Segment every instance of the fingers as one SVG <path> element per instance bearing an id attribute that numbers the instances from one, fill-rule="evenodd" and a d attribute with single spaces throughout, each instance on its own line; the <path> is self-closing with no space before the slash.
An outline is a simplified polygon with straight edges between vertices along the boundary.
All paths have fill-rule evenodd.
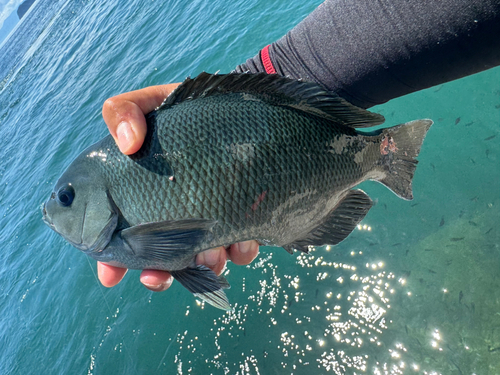
<path id="1" fill-rule="evenodd" d="M 154 270 L 145 270 L 141 273 L 140 282 L 147 288 L 153 291 L 163 291 L 169 288 L 172 283 L 173 279 L 169 272 Z M 119 283 L 127 272 L 127 269 L 112 266 L 101 262 L 97 262 L 98 277 L 103 286 L 108 287 L 113 287 Z"/>
<path id="2" fill-rule="evenodd" d="M 234 263 L 238 265 L 246 265 L 252 262 L 257 256 L 259 252 L 259 246 L 257 241 L 245 241 L 231 245 L 231 246 L 228 250 L 228 258 Z"/>
<path id="3" fill-rule="evenodd" d="M 140 280 L 143 285 L 150 290 L 158 292 L 163 291 L 169 288 L 173 281 L 173 277 L 167 271 L 149 270 L 144 270 L 141 274 Z M 226 265 L 226 250 L 222 247 L 219 248 L 208 250 L 197 255 L 196 263 L 205 265 L 213 270 L 218 276 L 222 273 Z"/>
<path id="4" fill-rule="evenodd" d="M 103 286 L 108 287 L 112 287 L 118 284 L 123 278 L 128 269 L 115 267 L 101 262 L 97 262 L 98 277 Z"/>
<path id="5" fill-rule="evenodd" d="M 259 252 L 259 244 L 255 241 L 245 241 L 231 245 L 227 250 L 223 247 L 221 247 L 205 251 L 197 255 L 196 263 L 205 265 L 213 270 L 218 276 L 222 273 L 226 267 L 227 259 L 229 259 L 234 263 L 238 265 L 246 265 L 252 262 L 257 256 Z"/>
<path id="6" fill-rule="evenodd" d="M 165 271 L 153 270 L 143 270 L 141 274 L 140 279 L 141 283 L 148 289 L 157 292 L 163 291 L 168 289 L 171 285 L 173 281 L 173 277 L 171 276 L 169 272 Z"/>
<path id="7" fill-rule="evenodd" d="M 224 271 L 227 261 L 229 255 L 233 263 L 240 265 L 245 265 L 250 263 L 257 257 L 259 250 L 259 244 L 255 241 L 246 241 L 232 245 L 226 252 L 225 247 L 220 247 L 205 251 L 197 255 L 196 260 L 196 264 L 202 264 L 212 269 L 218 276 Z M 169 288 L 173 281 L 173 277 L 167 271 L 149 270 L 144 270 L 141 274 L 140 281 L 150 290 L 158 292 L 163 291 Z"/>
<path id="8" fill-rule="evenodd" d="M 201 264 L 205 265 L 210 268 L 219 276 L 224 270 L 226 266 L 227 258 L 227 254 L 224 247 L 219 247 L 214 249 L 208 250 L 198 254 L 196 258 L 196 264 L 200 265 Z"/>
<path id="9" fill-rule="evenodd" d="M 259 244 L 255 241 L 246 241 L 234 244 L 228 249 L 221 247 L 205 251 L 197 255 L 196 259 L 196 263 L 205 265 L 210 268 L 218 275 L 222 273 L 226 267 L 227 259 L 238 265 L 245 265 L 251 263 L 257 256 L 259 252 Z M 143 270 L 140 277 L 141 283 L 150 290 L 157 292 L 167 290 L 173 282 L 173 278 L 169 272 L 156 270 Z M 118 284 L 123 278 L 128 269 L 111 266 L 97 261 L 98 277 L 101 283 L 106 287 L 112 287 Z"/>
<path id="10" fill-rule="evenodd" d="M 104 102 L 102 113 L 104 120 L 121 151 L 126 154 L 133 154 L 139 150 L 144 140 L 146 132 L 146 121 L 144 115 L 152 111 L 160 105 L 164 100 L 179 84 L 178 83 L 164 85 L 147 87 L 143 89 L 129 92 L 118 95 L 108 99 Z"/>

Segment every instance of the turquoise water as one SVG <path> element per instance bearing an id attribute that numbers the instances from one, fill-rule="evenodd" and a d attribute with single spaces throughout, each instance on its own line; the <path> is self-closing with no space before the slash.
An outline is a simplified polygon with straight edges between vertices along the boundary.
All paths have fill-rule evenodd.
<path id="1" fill-rule="evenodd" d="M 233 287 L 227 292 L 235 311 L 225 313 L 200 303 L 176 283 L 165 293 L 148 292 L 138 281 L 139 271 L 130 271 L 120 285 L 108 290 L 95 280 L 96 264 L 43 225 L 39 208 L 64 168 L 81 150 L 107 133 L 100 111 L 105 99 L 116 94 L 154 84 L 177 82 L 202 71 L 228 71 L 286 32 L 321 2 L 244 1 L 59 1 L 39 0 L 0 51 L 0 161 L 0 324 L 0 374 L 324 374 L 496 374 L 500 373 L 500 183 L 499 150 L 500 68 L 391 101 L 372 109 L 385 115 L 387 126 L 423 117 L 436 120 L 424 143 L 413 185 L 415 200 L 405 202 L 374 181 L 361 185 L 377 203 L 356 231 L 338 247 L 316 249 L 309 255 L 291 255 L 280 249 L 263 248 L 258 259 L 247 267 L 228 265 L 227 277 Z"/>

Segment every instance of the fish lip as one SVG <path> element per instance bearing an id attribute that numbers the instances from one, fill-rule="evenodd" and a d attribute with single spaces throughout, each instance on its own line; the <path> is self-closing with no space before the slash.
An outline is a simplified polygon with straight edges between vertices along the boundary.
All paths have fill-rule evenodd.
<path id="1" fill-rule="evenodd" d="M 42 217 L 42 221 L 48 226 L 52 229 L 55 230 L 55 225 L 53 224 L 48 216 L 48 214 L 46 208 L 46 202 L 45 202 L 41 204 Z"/>

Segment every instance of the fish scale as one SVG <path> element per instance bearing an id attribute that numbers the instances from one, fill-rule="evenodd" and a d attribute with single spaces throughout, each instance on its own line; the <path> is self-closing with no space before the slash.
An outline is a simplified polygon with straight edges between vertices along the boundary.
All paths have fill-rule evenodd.
<path id="1" fill-rule="evenodd" d="M 133 156 L 123 156 L 110 135 L 83 152 L 69 167 L 57 183 L 53 195 L 43 206 L 44 221 L 75 246 L 96 259 L 116 266 L 167 270 L 191 292 L 217 307 L 226 309 L 230 306 L 223 290 L 230 285 L 207 268 L 194 263 L 196 253 L 218 246 L 225 246 L 245 240 L 256 239 L 262 244 L 306 251 L 310 245 L 335 244 L 343 240 L 366 214 L 372 205 L 370 198 L 361 190 L 349 190 L 364 180 L 374 179 L 386 185 L 402 198 L 412 199 L 411 181 L 422 142 L 432 121 L 419 120 L 365 135 L 355 129 L 380 124 L 384 117 L 355 107 L 315 84 L 262 74 L 235 74 L 220 76 L 203 73 L 195 79 L 188 79 L 174 91 L 158 109 L 147 115 L 147 132 L 143 147 Z"/>
<path id="2" fill-rule="evenodd" d="M 226 244 L 233 240 L 233 228 L 239 228 L 249 220 L 249 212 L 254 201 L 265 189 L 276 194 L 267 195 L 266 204 L 270 206 L 277 205 L 293 191 L 307 194 L 304 202 L 309 206 L 314 203 L 313 195 L 323 196 L 330 190 L 350 185 L 362 176 L 359 166 L 347 160 L 339 162 L 340 155 L 326 153 L 323 146 L 325 138 L 333 142 L 341 134 L 341 130 L 321 120 L 294 110 L 279 117 L 280 108 L 268 107 L 257 101 L 244 101 L 245 108 L 236 113 L 242 94 L 235 94 L 232 101 L 222 97 L 209 97 L 194 110 L 190 102 L 178 105 L 165 112 L 165 116 L 157 115 L 158 137 L 165 153 L 177 155 L 170 163 L 174 171 L 175 183 L 153 172 L 147 172 L 129 159 L 119 165 L 129 173 L 120 173 L 106 167 L 107 163 L 97 163 L 107 176 L 112 194 L 122 198 L 115 199 L 119 207 L 128 207 L 122 211 L 127 221 L 132 225 L 163 220 L 174 220 L 188 217 L 215 218 L 219 225 L 218 237 Z M 225 145 L 248 143 L 255 145 L 255 155 L 252 163 L 238 163 Z M 107 162 L 112 162 L 114 158 L 122 158 L 112 139 L 108 138 L 99 151 L 107 152 Z M 189 170 L 195 170 L 204 177 L 193 184 L 194 179 L 190 175 Z M 196 199 L 190 206 L 186 201 L 186 191 L 193 191 L 190 195 Z M 161 199 L 157 191 L 169 191 L 167 200 Z M 203 143 L 199 143 L 199 132 L 192 129 L 203 129 Z M 231 195 L 224 186 L 236 183 Z M 295 123 L 302 123 L 303 128 L 293 129 Z M 304 152 L 312 154 L 315 160 L 308 158 Z M 284 142 L 281 133 L 289 134 Z M 273 178 L 264 177 L 269 170 Z M 228 128 L 232 129 L 221 136 L 221 132 Z M 212 108 L 210 115 L 206 107 Z M 294 146 L 288 146 L 287 140 Z M 344 166 L 341 170 L 335 166 Z"/>

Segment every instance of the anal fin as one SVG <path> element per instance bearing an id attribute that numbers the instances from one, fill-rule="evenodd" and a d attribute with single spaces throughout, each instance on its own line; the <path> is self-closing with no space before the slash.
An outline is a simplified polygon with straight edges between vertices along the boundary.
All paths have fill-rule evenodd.
<path id="1" fill-rule="evenodd" d="M 283 246 L 283 248 L 289 252 L 293 252 L 293 249 L 307 253 L 310 246 L 336 245 L 345 239 L 354 229 L 357 225 L 366 215 L 373 204 L 369 196 L 361 190 L 350 190 L 334 209 L 326 218 L 322 224 L 317 227 L 304 238 L 297 240 L 292 243 Z"/>
<path id="2" fill-rule="evenodd" d="M 212 270 L 207 267 L 199 264 L 196 268 L 188 268 L 177 271 L 170 271 L 173 277 L 183 285 L 183 286 L 197 297 L 215 307 L 226 311 L 231 309 L 231 308 L 224 290 L 231 287 L 225 278 L 221 276 L 217 276 Z"/>

